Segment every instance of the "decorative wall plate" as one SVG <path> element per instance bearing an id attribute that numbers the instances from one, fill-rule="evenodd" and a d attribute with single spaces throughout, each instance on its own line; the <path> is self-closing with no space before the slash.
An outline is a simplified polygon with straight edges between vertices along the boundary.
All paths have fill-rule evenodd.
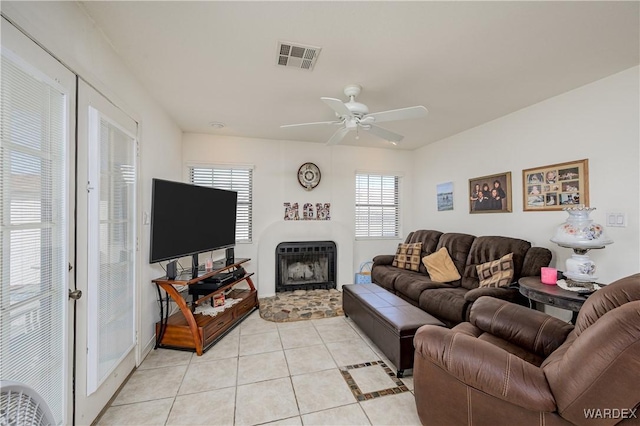
<path id="1" fill-rule="evenodd" d="M 316 164 L 308 162 L 301 165 L 298 171 L 297 178 L 298 176 L 298 181 L 305 189 L 309 191 L 316 187 L 319 183 L 321 179 L 321 174 L 320 170 Z"/>

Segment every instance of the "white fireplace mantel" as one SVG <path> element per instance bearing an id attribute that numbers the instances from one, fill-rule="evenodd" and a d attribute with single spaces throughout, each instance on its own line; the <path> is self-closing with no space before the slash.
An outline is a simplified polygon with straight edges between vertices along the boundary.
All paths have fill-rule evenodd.
<path id="1" fill-rule="evenodd" d="M 342 223 L 334 220 L 322 221 L 286 221 L 282 220 L 274 223 L 267 227 L 262 234 L 258 246 L 257 266 L 258 286 L 258 297 L 267 297 L 275 295 L 276 255 L 275 251 L 278 244 L 282 242 L 299 241 L 335 241 L 337 249 L 337 288 L 340 289 L 342 284 L 351 283 L 354 277 L 353 264 L 353 231 Z"/>

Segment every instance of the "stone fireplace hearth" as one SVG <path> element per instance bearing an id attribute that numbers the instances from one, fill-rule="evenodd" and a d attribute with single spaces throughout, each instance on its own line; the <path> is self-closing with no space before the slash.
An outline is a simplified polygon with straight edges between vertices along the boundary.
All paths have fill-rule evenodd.
<path id="1" fill-rule="evenodd" d="M 298 242 L 281 242 L 276 248 L 276 292 L 299 290 L 326 289 L 336 289 L 336 263 L 337 255 L 336 244 L 332 241 L 300 241 Z"/>

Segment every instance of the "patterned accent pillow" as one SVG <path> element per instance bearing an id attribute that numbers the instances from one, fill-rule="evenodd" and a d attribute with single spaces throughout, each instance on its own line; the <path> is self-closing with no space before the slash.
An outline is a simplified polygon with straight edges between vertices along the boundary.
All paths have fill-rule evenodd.
<path id="1" fill-rule="evenodd" d="M 430 277 L 433 282 L 445 283 L 459 280 L 461 277 L 453 261 L 450 256 L 446 247 L 443 247 L 436 252 L 422 258 L 422 261 L 426 268 Z"/>
<path id="2" fill-rule="evenodd" d="M 399 268 L 418 272 L 421 259 L 422 242 L 417 243 L 399 243 L 392 265 Z"/>
<path id="3" fill-rule="evenodd" d="M 497 260 L 477 265 L 476 268 L 480 282 L 479 287 L 506 287 L 511 284 L 514 274 L 513 253 L 510 253 Z"/>

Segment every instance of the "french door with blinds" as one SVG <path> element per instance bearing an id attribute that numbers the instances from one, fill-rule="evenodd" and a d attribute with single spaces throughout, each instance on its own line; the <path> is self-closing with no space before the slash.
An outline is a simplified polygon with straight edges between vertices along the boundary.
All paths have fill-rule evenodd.
<path id="1" fill-rule="evenodd" d="M 91 424 L 135 366 L 136 324 L 137 240 L 136 235 L 137 123 L 88 85 L 2 17 L 2 74 L 0 99 L 0 195 L 2 202 L 0 213 L 0 379 L 29 387 L 43 399 L 50 412 L 50 424 Z M 83 296 L 75 302 L 69 302 L 70 290 L 80 290 Z"/>
<path id="2" fill-rule="evenodd" d="M 74 226 L 73 219 L 74 179 L 75 75 L 2 18 L 2 61 L 0 135 L 0 195 L 3 201 L 0 216 L 0 274 L 1 278 L 0 307 L 0 378 L 30 387 L 46 402 L 54 424 L 71 423 L 71 356 L 73 335 L 70 318 L 72 311 L 67 301 L 69 289 L 74 287 L 73 274 L 69 271 L 74 255 Z"/>
<path id="3" fill-rule="evenodd" d="M 80 78 L 78 86 L 78 188 L 77 201 L 79 209 L 77 231 L 78 264 L 77 277 L 78 285 L 86 294 L 85 303 L 78 303 L 78 317 L 84 319 L 77 327 L 78 347 L 85 349 L 78 352 L 76 368 L 76 420 L 78 424 L 88 424 L 97 416 L 135 366 L 136 322 L 136 243 L 137 123 Z"/>

